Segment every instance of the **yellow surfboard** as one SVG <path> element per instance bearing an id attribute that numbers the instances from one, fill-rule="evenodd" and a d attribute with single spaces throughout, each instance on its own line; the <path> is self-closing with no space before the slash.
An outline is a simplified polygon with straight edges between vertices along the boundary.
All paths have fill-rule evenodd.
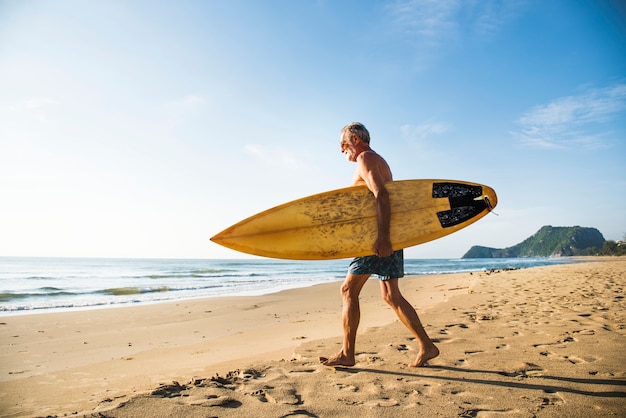
<path id="1" fill-rule="evenodd" d="M 261 212 L 230 227 L 212 237 L 212 241 L 229 248 L 249 254 L 282 259 L 311 260 L 340 259 L 373 254 L 372 248 L 377 236 L 377 222 L 374 198 L 366 186 L 356 186 L 329 191 L 292 201 Z M 386 183 L 392 207 L 390 231 L 392 245 L 395 250 L 412 246 L 440 238 L 457 231 L 477 221 L 493 209 L 497 203 L 497 196 L 492 188 L 480 184 L 450 180 L 405 180 Z"/>

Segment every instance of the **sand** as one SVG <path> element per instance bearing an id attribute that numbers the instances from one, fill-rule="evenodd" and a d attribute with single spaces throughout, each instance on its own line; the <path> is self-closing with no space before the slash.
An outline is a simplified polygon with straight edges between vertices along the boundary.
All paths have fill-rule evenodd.
<path id="1" fill-rule="evenodd" d="M 339 350 L 341 337 L 339 282 L 256 297 L 215 298 L 130 307 L 0 317 L 0 417 L 55 416 L 162 417 L 343 417 L 348 416 L 379 417 L 587 417 L 626 416 L 626 258 L 606 258 L 565 265 L 499 272 L 415 277 L 401 279 L 401 290 L 418 311 L 428 333 L 442 351 L 440 356 L 419 369 L 406 366 L 416 356 L 416 346 L 407 330 L 381 300 L 377 280 L 372 278 L 363 290 L 361 327 L 357 343 L 357 364 L 351 368 L 332 368 L 319 365 L 317 356 L 328 356 Z"/>

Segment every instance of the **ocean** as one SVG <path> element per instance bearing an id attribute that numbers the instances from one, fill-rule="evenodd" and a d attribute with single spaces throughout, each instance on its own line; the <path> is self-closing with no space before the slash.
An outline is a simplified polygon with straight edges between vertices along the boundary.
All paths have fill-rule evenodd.
<path id="1" fill-rule="evenodd" d="M 143 259 L 51 258 L 0 257 L 0 316 L 20 314 L 121 306 L 198 298 L 266 294 L 292 288 L 305 287 L 328 282 L 337 282 L 344 279 L 350 260 L 314 261 L 298 261 L 263 259 L 229 260 Z M 503 259 L 405 259 L 405 275 L 412 276 L 484 271 L 494 269 L 518 269 L 546 265 L 570 263 L 568 258 L 511 258 Z"/>

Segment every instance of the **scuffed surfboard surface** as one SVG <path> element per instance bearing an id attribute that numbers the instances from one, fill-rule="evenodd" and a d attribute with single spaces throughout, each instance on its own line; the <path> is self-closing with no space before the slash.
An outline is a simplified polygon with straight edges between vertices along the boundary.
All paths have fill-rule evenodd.
<path id="1" fill-rule="evenodd" d="M 212 237 L 212 241 L 229 248 L 246 253 L 273 258 L 307 260 L 339 259 L 373 254 L 372 247 L 377 235 L 376 211 L 374 197 L 365 186 L 355 186 L 321 193 L 285 203 L 252 216 L 228 228 Z M 457 231 L 479 220 L 497 205 L 497 196 L 493 189 L 482 184 L 451 180 L 403 180 L 386 183 L 392 207 L 390 232 L 393 250 L 405 248 L 440 238 Z"/>

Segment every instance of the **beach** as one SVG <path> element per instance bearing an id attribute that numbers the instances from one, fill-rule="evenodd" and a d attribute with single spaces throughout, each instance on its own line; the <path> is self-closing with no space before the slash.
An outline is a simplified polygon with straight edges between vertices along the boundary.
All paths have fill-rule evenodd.
<path id="1" fill-rule="evenodd" d="M 421 369 L 406 366 L 415 358 L 417 347 L 408 331 L 380 297 L 378 279 L 368 280 L 361 297 L 362 316 L 357 344 L 357 364 L 349 369 L 320 366 L 318 357 L 337 353 L 341 344 L 341 302 L 338 282 L 256 296 L 209 298 L 102 309 L 0 317 L 0 417 L 79 416 L 135 417 L 139 416 L 230 417 L 436 416 L 445 417 L 555 417 L 626 416 L 626 258 L 592 258 L 569 264 L 514 270 L 406 277 L 399 284 L 407 300 L 416 308 L 426 329 L 442 353 Z"/>

